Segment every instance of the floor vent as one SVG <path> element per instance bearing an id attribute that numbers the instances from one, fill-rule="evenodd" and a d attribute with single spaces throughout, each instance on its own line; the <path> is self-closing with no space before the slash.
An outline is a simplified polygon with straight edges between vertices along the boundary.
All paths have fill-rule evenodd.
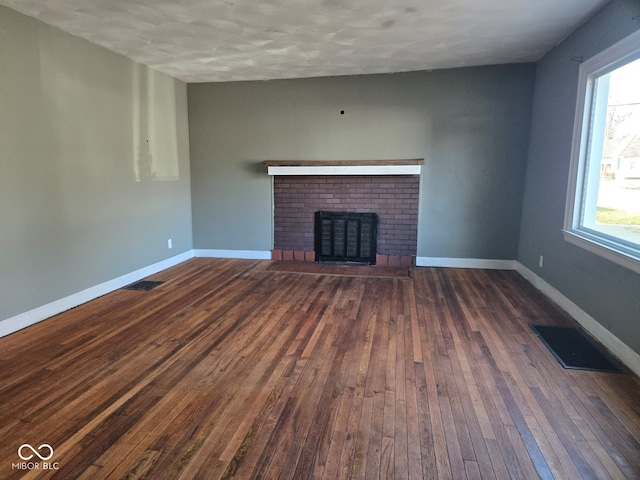
<path id="1" fill-rule="evenodd" d="M 549 350 L 564 368 L 571 369 L 587 370 L 609 372 L 618 372 L 620 371 L 609 357 L 603 353 L 580 332 L 576 328 L 541 325 L 530 325 L 531 327 Z"/>
<path id="2" fill-rule="evenodd" d="M 160 285 L 164 283 L 163 281 L 140 280 L 140 281 L 131 284 L 126 286 L 122 288 L 128 290 L 145 291 L 149 291 Z"/>
<path id="3" fill-rule="evenodd" d="M 375 265 L 377 248 L 377 230 L 378 216 L 374 213 L 359 213 L 318 211 L 315 216 L 315 242 L 316 262 L 351 262 Z"/>

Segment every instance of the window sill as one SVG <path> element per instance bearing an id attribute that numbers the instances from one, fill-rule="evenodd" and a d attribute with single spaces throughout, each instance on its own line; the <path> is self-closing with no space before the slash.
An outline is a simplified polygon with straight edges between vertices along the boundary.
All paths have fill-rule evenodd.
<path id="1" fill-rule="evenodd" d="M 608 240 L 601 237 L 582 230 L 563 230 L 565 240 L 592 253 L 635 272 L 640 274 L 640 252 L 623 245 Z"/>

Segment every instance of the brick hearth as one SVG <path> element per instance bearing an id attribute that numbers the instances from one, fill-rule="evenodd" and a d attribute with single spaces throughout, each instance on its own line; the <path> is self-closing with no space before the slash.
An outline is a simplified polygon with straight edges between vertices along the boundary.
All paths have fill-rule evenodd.
<path id="1" fill-rule="evenodd" d="M 381 265 L 412 265 L 416 256 L 419 191 L 419 175 L 372 176 L 286 176 L 274 176 L 274 249 L 272 257 L 279 260 L 314 261 L 314 215 L 316 211 L 346 211 L 360 213 L 374 212 L 379 216 L 377 248 L 378 254 L 376 264 Z"/>

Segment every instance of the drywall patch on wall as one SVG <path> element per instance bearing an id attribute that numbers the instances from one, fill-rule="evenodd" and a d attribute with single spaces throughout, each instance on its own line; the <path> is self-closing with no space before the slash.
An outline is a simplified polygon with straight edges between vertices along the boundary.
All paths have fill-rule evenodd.
<path id="1" fill-rule="evenodd" d="M 0 56 L 3 62 L 0 82 L 0 141 L 1 146 L 0 177 L 0 319 L 10 318 L 62 299 L 192 249 L 192 237 L 186 84 L 4 7 L 0 7 Z M 136 181 L 135 168 L 141 134 L 150 143 L 150 153 L 163 149 L 166 155 L 159 160 L 170 166 L 165 175 L 159 170 Z M 144 76 L 145 94 L 138 88 Z M 167 247 L 167 239 L 172 239 L 172 250 Z"/>

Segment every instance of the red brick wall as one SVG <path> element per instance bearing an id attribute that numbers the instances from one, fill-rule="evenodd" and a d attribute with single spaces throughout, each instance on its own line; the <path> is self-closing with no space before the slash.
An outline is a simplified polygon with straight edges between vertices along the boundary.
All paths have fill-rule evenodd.
<path id="1" fill-rule="evenodd" d="M 286 251 L 314 251 L 314 215 L 316 211 L 348 211 L 362 213 L 373 212 L 379 215 L 377 252 L 384 255 L 416 255 L 417 237 L 419 176 L 397 176 L 274 176 L 274 249 Z"/>

